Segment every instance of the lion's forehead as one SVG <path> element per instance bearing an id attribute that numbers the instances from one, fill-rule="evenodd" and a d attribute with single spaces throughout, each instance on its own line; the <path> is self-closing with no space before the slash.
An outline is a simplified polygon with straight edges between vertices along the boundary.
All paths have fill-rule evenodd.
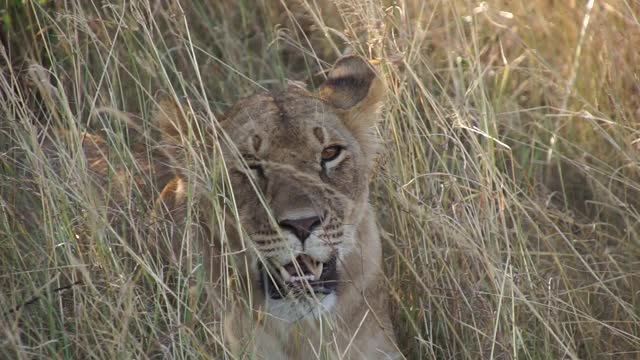
<path id="1" fill-rule="evenodd" d="M 306 155 L 304 150 L 315 151 L 326 142 L 333 141 L 337 139 L 348 141 L 352 139 L 349 133 L 340 120 L 334 109 L 316 97 L 286 92 L 276 94 L 270 93 L 254 95 L 241 101 L 230 111 L 225 120 L 225 129 L 236 146 L 243 148 L 250 152 L 255 148 L 262 147 L 264 151 L 272 148 L 281 149 L 283 153 L 288 151 L 291 156 L 297 157 Z M 318 136 L 319 127 L 325 136 Z M 255 142 L 260 142 L 259 147 Z"/>

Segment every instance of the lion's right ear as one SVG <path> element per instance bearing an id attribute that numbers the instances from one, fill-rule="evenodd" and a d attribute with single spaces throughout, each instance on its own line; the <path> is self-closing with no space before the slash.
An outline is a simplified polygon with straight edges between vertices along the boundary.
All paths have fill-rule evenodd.
<path id="1" fill-rule="evenodd" d="M 374 127 L 377 118 L 377 114 L 385 93 L 384 85 L 376 73 L 371 63 L 360 56 L 352 55 L 339 59 L 330 72 L 326 80 L 319 89 L 319 96 L 344 114 L 346 125 L 356 132 Z"/>
<path id="2" fill-rule="evenodd" d="M 164 97 L 159 100 L 152 117 L 154 125 L 156 126 L 161 133 L 161 138 L 163 143 L 173 144 L 177 145 L 182 143 L 182 138 L 187 134 L 189 125 L 187 116 L 176 101 L 172 98 L 168 97 Z"/>

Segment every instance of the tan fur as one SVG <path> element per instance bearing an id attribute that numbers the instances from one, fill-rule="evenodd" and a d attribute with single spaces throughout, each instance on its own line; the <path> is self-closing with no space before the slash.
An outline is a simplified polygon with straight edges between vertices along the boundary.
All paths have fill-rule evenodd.
<path id="1" fill-rule="evenodd" d="M 161 101 L 154 117 L 162 134 L 161 161 L 149 167 L 159 187 L 152 217 L 181 227 L 184 223 L 188 198 L 186 191 L 188 182 L 183 170 L 186 149 L 197 150 L 203 158 L 213 153 L 216 143 L 213 134 L 221 132 L 221 149 L 234 193 L 241 230 L 230 214 L 223 233 L 207 227 L 208 208 L 201 189 L 192 192 L 202 214 L 205 241 L 203 262 L 210 273 L 213 297 L 224 293 L 222 253 L 231 251 L 238 267 L 246 267 L 248 276 L 238 280 L 247 284 L 251 298 L 227 308 L 219 300 L 217 312 L 225 324 L 224 336 L 233 352 L 240 357 L 264 359 L 313 359 L 317 358 L 382 359 L 402 357 L 395 345 L 382 269 L 381 244 L 373 210 L 368 201 L 369 191 L 368 183 L 376 156 L 377 143 L 373 131 L 384 94 L 382 83 L 368 62 L 358 57 L 350 56 L 339 60 L 317 93 L 293 86 L 282 92 L 257 94 L 239 101 L 223 118 L 218 129 L 206 128 L 209 139 L 203 144 L 189 143 L 187 134 L 198 125 L 191 113 L 184 117 L 184 108 L 172 101 Z M 325 264 L 336 258 L 338 288 L 331 294 L 289 294 L 280 300 L 274 300 L 265 293 L 259 270 L 262 262 L 276 266 L 284 266 L 301 254 Z M 276 225 L 311 214 L 322 220 L 303 244 L 289 229 Z M 85 146 L 89 166 L 101 176 L 107 173 L 100 168 L 107 162 L 106 148 L 98 138 L 89 137 L 90 144 Z M 335 160 L 321 162 L 321 155 L 325 149 L 338 144 L 343 150 Z M 170 260 L 175 262 L 180 243 L 174 245 Z M 219 246 L 223 237 L 228 247 L 223 251 Z M 243 232 L 249 236 L 249 244 L 240 236 Z"/>
<path id="2" fill-rule="evenodd" d="M 368 202 L 368 182 L 376 154 L 377 142 L 372 132 L 384 94 L 382 83 L 368 63 L 359 57 L 351 56 L 342 59 L 336 64 L 317 93 L 308 92 L 297 87 L 291 87 L 283 93 L 255 95 L 239 102 L 222 121 L 222 127 L 242 154 L 261 159 L 265 179 L 256 181 L 269 207 L 270 213 L 262 207 L 245 176 L 234 172 L 241 172 L 246 168 L 227 152 L 225 158 L 232 173 L 232 183 L 237 194 L 241 222 L 254 243 L 256 253 L 242 258 L 250 270 L 253 299 L 250 312 L 243 306 L 237 306 L 225 320 L 227 336 L 236 355 L 266 359 L 305 359 L 324 358 L 381 359 L 402 357 L 396 348 L 388 308 L 381 261 L 381 244 L 373 210 Z M 292 251 L 300 251 L 271 227 L 270 216 L 277 222 L 290 211 L 309 207 L 309 203 L 329 213 L 325 232 L 328 244 L 309 245 L 307 252 L 324 261 L 330 251 L 337 251 L 341 260 L 338 266 L 340 281 L 334 306 L 319 316 L 308 315 L 300 319 L 281 319 L 282 314 L 272 309 L 257 280 L 257 255 L 283 264 L 292 259 Z M 325 176 L 320 165 L 319 155 L 323 148 L 337 142 L 346 146 L 346 158 Z M 298 300 L 318 307 L 319 299 L 311 296 Z M 270 250 L 277 246 L 288 247 L 274 252 Z M 234 235 L 235 229 L 229 228 L 226 233 Z"/>

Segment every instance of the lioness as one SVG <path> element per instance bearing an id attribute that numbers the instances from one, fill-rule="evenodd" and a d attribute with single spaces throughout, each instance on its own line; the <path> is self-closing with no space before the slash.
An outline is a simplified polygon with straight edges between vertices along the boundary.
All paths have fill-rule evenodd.
<path id="1" fill-rule="evenodd" d="M 377 359 L 400 358 L 394 339 L 382 269 L 381 243 L 373 209 L 368 201 L 370 177 L 376 156 L 377 142 L 373 130 L 384 94 L 382 83 L 368 62 L 358 56 L 346 56 L 337 62 L 317 93 L 293 86 L 282 92 L 261 93 L 242 99 L 220 120 L 218 129 L 209 128 L 205 133 L 230 140 L 217 142 L 221 148 L 233 189 L 240 227 L 231 215 L 222 232 L 206 227 L 207 207 L 203 205 L 203 226 L 208 239 L 225 238 L 238 266 L 247 269 L 244 281 L 249 285 L 251 298 L 224 314 L 225 336 L 236 356 L 266 359 L 307 359 L 324 358 Z M 157 216 L 170 216 L 174 223 L 180 223 L 187 207 L 187 180 L 178 166 L 187 142 L 187 130 L 196 126 L 180 111 L 178 104 L 165 100 L 154 115 L 170 160 L 156 166 L 155 173 L 162 190 L 156 204 Z M 214 294 L 220 291 L 225 266 L 222 262 L 220 242 L 213 240 L 205 247 L 204 261 L 210 275 Z M 93 144 L 84 146 L 89 166 L 99 173 L 104 163 L 96 154 L 105 150 L 99 140 L 89 138 Z M 191 146 L 206 155 L 214 143 Z M 163 168 L 170 162 L 177 163 L 172 173 Z M 191 200 L 198 201 L 199 191 L 191 193 Z M 248 235 L 249 243 L 244 242 L 243 234 Z"/>
<path id="2" fill-rule="evenodd" d="M 368 62 L 357 56 L 348 56 L 339 60 L 316 93 L 292 85 L 285 92 L 256 94 L 240 101 L 220 120 L 221 128 L 233 144 L 222 149 L 230 175 L 241 224 L 251 241 L 250 251 L 243 253 L 240 260 L 249 270 L 252 312 L 245 311 L 246 307 L 239 306 L 225 319 L 227 336 L 235 352 L 267 359 L 353 358 L 358 359 L 382 359 L 398 357 L 388 312 L 381 261 L 381 244 L 373 210 L 368 201 L 369 181 L 376 155 L 377 145 L 373 130 L 384 93 L 383 85 Z M 188 123 L 170 106 L 159 113 L 158 121 L 165 134 L 177 136 Z M 205 258 L 215 282 L 221 270 L 216 245 L 207 247 Z M 173 207 L 186 196 L 180 195 L 180 186 L 174 184 L 162 194 Z M 239 248 L 239 231 L 231 221 L 226 227 L 229 243 Z M 169 143 L 179 140 L 166 138 Z"/>

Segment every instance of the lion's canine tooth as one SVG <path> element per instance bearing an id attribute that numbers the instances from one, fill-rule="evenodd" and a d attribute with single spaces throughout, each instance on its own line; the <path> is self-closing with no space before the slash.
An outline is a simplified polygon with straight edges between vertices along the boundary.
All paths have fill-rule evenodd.
<path id="1" fill-rule="evenodd" d="M 305 264 L 307 268 L 312 274 L 315 278 L 319 280 L 322 273 L 323 267 L 323 263 L 315 261 L 308 256 L 303 255 L 302 257 L 301 257 Z"/>
<path id="2" fill-rule="evenodd" d="M 316 268 L 316 272 L 315 270 L 314 274 L 316 278 L 316 279 L 320 280 L 322 273 L 324 265 L 323 263 L 319 262 L 318 261 L 318 265 Z"/>
<path id="3" fill-rule="evenodd" d="M 281 275 L 283 280 L 286 282 L 291 282 L 291 276 L 287 270 L 283 267 L 281 266 L 279 269 Z"/>

